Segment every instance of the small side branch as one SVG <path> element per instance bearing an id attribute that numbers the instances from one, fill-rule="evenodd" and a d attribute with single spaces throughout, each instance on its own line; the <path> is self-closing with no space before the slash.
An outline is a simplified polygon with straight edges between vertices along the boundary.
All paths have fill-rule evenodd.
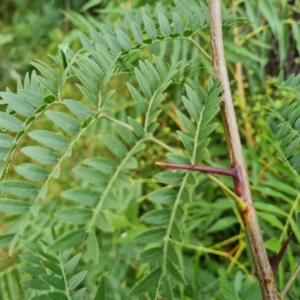
<path id="1" fill-rule="evenodd" d="M 234 168 L 221 168 L 206 166 L 199 166 L 183 164 L 168 163 L 162 162 L 156 162 L 156 166 L 157 165 L 164 167 L 172 168 L 177 169 L 182 169 L 192 171 L 198 171 L 204 173 L 216 174 L 233 177 L 234 178 L 238 178 L 238 172 L 236 167 Z"/>

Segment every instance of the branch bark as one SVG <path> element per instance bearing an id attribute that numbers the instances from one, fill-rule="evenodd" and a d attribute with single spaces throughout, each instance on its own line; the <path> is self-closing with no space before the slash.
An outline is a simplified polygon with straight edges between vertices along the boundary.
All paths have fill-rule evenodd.
<path id="1" fill-rule="evenodd" d="M 273 273 L 269 262 L 261 233 L 257 216 L 253 205 L 249 182 L 243 156 L 241 143 L 235 113 L 231 93 L 224 53 L 222 26 L 221 9 L 220 0 L 210 0 L 209 4 L 210 12 L 211 38 L 213 57 L 213 65 L 216 79 L 220 80 L 223 87 L 223 100 L 221 104 L 221 109 L 229 154 L 231 162 L 231 168 L 238 169 L 238 176 L 233 178 L 235 187 L 236 193 L 246 203 L 246 208 L 241 213 L 245 228 L 246 233 L 248 238 L 257 275 L 264 300 L 280 299 L 275 283 Z"/>

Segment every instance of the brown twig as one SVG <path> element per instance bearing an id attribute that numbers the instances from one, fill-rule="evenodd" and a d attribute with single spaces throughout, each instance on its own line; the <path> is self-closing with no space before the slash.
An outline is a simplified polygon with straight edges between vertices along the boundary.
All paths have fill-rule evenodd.
<path id="1" fill-rule="evenodd" d="M 243 156 L 241 144 L 230 88 L 224 52 L 221 11 L 220 0 L 209 0 L 210 13 L 211 35 L 213 58 L 213 65 L 216 79 L 220 80 L 223 87 L 223 100 L 221 104 L 221 109 L 227 142 L 231 163 L 231 168 L 238 168 L 238 177 L 234 178 L 234 182 L 236 193 L 246 203 L 246 209 L 241 214 L 244 224 L 256 270 L 262 293 L 264 299 L 280 299 L 276 287 L 273 274 L 267 255 L 260 229 L 257 216 L 253 205 L 249 182 Z"/>

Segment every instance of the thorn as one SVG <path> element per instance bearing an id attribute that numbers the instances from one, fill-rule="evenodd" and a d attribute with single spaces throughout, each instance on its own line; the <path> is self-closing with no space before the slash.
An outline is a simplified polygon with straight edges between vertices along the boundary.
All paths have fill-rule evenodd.
<path id="1" fill-rule="evenodd" d="M 168 163 L 162 162 L 156 162 L 156 166 L 157 165 L 164 167 L 172 168 L 177 169 L 182 169 L 192 171 L 198 171 L 203 173 L 207 173 L 216 174 L 237 178 L 238 174 L 237 173 L 237 169 L 235 168 L 221 168 L 205 166 L 199 166 L 183 164 Z"/>
<path id="2" fill-rule="evenodd" d="M 292 233 L 290 233 L 287 239 L 283 244 L 279 252 L 271 264 L 271 267 L 274 275 L 275 275 L 280 262 L 281 261 L 283 256 L 290 241 L 292 236 Z"/>

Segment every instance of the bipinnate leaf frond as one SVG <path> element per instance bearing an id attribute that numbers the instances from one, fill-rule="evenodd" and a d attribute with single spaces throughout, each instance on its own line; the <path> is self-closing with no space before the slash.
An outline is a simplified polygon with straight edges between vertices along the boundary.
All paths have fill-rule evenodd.
<path id="1" fill-rule="evenodd" d="M 20 288 L 39 290 L 40 295 L 32 299 L 66 299 L 83 299 L 86 288 L 77 288 L 87 275 L 85 270 L 75 269 L 81 255 L 70 255 L 72 247 L 80 247 L 86 251 L 84 259 L 98 262 L 100 257 L 99 237 L 114 231 L 116 218 L 126 210 L 137 194 L 141 196 L 142 184 L 137 182 L 135 173 L 140 165 L 139 159 L 146 147 L 154 142 L 166 149 L 171 148 L 154 138 L 161 126 L 159 118 L 163 114 L 162 103 L 166 98 L 166 92 L 176 84 L 181 85 L 178 74 L 186 65 L 186 61 L 167 64 L 154 55 L 135 59 L 133 55 L 155 43 L 168 40 L 179 43 L 183 40 L 190 41 L 202 29 L 208 26 L 208 7 L 203 2 L 175 0 L 175 7 L 172 11 L 158 4 L 153 11 L 147 6 L 133 13 L 129 13 L 112 29 L 104 25 L 89 24 L 73 12 L 66 13 L 73 21 L 84 27 L 84 33 L 90 32 L 91 39 L 81 32 L 80 37 L 83 49 L 75 54 L 69 47 L 60 47 L 60 56 L 51 56 L 54 66 L 41 61 L 34 61 L 35 71 L 25 77 L 24 82 L 18 82 L 17 92 L 1 92 L 1 104 L 6 104 L 7 110 L 0 112 L 0 211 L 19 219 L 17 224 L 11 231 L 0 235 L 0 247 L 10 245 L 9 254 L 13 253 L 13 248 L 23 248 L 19 242 L 24 236 L 32 242 L 40 239 L 44 247 L 26 244 L 29 251 L 21 256 L 23 262 L 20 271 L 26 274 Z M 164 171 L 156 175 L 152 182 L 166 184 L 167 188 L 156 189 L 147 199 L 156 207 L 142 216 L 141 220 L 148 229 L 136 237 L 137 244 L 148 246 L 139 255 L 138 263 L 150 263 L 145 276 L 132 288 L 131 295 L 159 294 L 169 299 L 175 299 L 174 286 L 185 285 L 187 280 L 181 255 L 182 227 L 186 205 L 198 180 L 189 172 Z M 212 120 L 218 111 L 221 88 L 218 82 L 213 82 L 207 92 L 194 81 L 186 79 L 182 95 L 183 110 L 177 109 L 178 120 L 186 130 L 177 132 L 185 148 L 180 154 L 175 151 L 166 155 L 171 162 L 198 164 L 204 159 L 211 132 L 218 126 Z M 71 171 L 75 181 L 61 193 L 61 198 L 54 197 L 55 205 L 47 201 L 52 182 L 59 178 L 63 162 L 72 155 L 74 145 L 93 130 L 93 125 L 97 125 L 101 132 L 97 136 L 102 147 L 99 155 L 83 153 Z M 116 75 L 123 76 L 125 72 L 133 74 L 134 80 L 127 84 L 127 88 L 139 111 L 140 115 L 130 115 L 120 121 L 111 110 L 115 90 L 110 88 L 110 80 Z M 15 299 L 10 282 L 17 282 L 18 273 L 15 269 L 5 274 L 0 274 L 0 285 L 6 284 L 3 298 Z M 106 277 L 102 275 L 95 299 L 113 299 L 112 289 Z M 72 91 L 72 97 L 66 88 L 67 84 L 76 85 L 80 93 Z M 108 134 L 102 126 L 104 120 L 111 130 Z M 16 171 L 13 177 L 8 176 L 12 170 Z M 56 238 L 55 227 L 61 232 Z"/>
<path id="2" fill-rule="evenodd" d="M 150 272 L 134 286 L 131 292 L 133 295 L 138 294 L 143 294 L 154 289 L 156 294 L 161 293 L 169 299 L 175 299 L 173 292 L 172 283 L 176 282 L 183 285 L 187 282 L 183 271 L 184 267 L 180 258 L 180 247 L 176 246 L 176 242 L 182 242 L 181 230 L 183 223 L 183 209 L 185 203 L 189 202 L 191 190 L 188 186 L 194 181 L 193 176 L 190 172 L 180 171 L 165 171 L 158 174 L 156 177 L 159 181 L 173 187 L 160 189 L 153 192 L 148 199 L 154 203 L 159 203 L 162 207 L 150 211 L 143 215 L 141 220 L 150 225 L 155 226 L 159 225 L 159 228 L 151 228 L 137 236 L 136 241 L 143 244 L 151 245 L 155 242 L 155 247 L 149 247 L 140 253 L 137 259 L 139 263 L 149 262 Z M 195 82 L 188 80 L 188 84 L 185 87 L 186 96 L 182 96 L 183 103 L 185 108 L 188 113 L 188 116 L 178 110 L 177 115 L 188 133 L 178 132 L 187 151 L 187 156 L 175 154 L 169 154 L 168 157 L 172 162 L 181 163 L 200 163 L 204 156 L 208 141 L 208 136 L 215 129 L 216 124 L 210 122 L 216 114 L 221 100 L 220 94 L 223 89 L 218 82 L 214 82 L 210 87 L 208 92 L 198 86 Z M 156 266 L 155 270 L 152 266 Z"/>
<path id="3" fill-rule="evenodd" d="M 65 240 L 67 250 L 61 252 L 48 250 L 50 248 L 54 249 L 61 242 L 53 240 L 55 242 L 43 247 L 36 244 L 29 243 L 25 243 L 25 247 L 27 248 L 27 253 L 21 254 L 20 257 L 23 263 L 18 269 L 24 274 L 26 274 L 26 280 L 21 280 L 21 287 L 34 291 L 38 291 L 40 295 L 30 299 L 43 299 L 43 297 L 49 299 L 67 299 L 71 297 L 74 299 L 82 299 L 86 291 L 86 288 L 75 289 L 85 278 L 87 274 L 87 270 L 75 271 L 81 257 L 81 252 L 70 258 L 71 251 L 76 232 L 71 232 L 64 238 L 69 238 L 69 241 Z M 78 244 L 82 239 L 81 235 L 81 239 L 77 239 Z"/>

